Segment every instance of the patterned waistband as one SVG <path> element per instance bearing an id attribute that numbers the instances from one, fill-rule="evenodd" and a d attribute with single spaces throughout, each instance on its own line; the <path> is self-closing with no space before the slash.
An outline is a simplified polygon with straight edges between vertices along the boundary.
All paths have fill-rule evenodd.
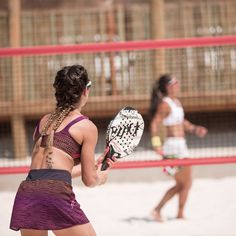
<path id="1" fill-rule="evenodd" d="M 46 179 L 49 180 L 59 180 L 64 181 L 70 184 L 70 186 L 72 182 L 71 177 L 71 173 L 65 170 L 55 169 L 34 169 L 30 170 L 26 179 L 27 181 L 40 180 Z"/>

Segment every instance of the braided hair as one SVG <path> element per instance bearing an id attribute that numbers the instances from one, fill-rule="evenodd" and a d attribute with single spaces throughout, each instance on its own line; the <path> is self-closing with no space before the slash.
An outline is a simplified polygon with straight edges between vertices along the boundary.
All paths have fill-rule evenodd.
<path id="1" fill-rule="evenodd" d="M 83 92 L 86 88 L 87 83 L 89 82 L 88 75 L 86 70 L 83 66 L 79 65 L 74 65 L 70 66 L 66 66 L 57 72 L 54 82 L 53 86 L 55 90 L 55 97 L 57 102 L 55 111 L 50 115 L 45 124 L 42 130 L 41 135 L 43 136 L 47 136 L 47 139 L 45 149 L 46 156 L 52 153 L 53 140 L 54 134 L 63 121 L 68 115 L 72 111 L 76 108 L 76 104 L 80 101 L 81 96 Z"/>
<path id="2" fill-rule="evenodd" d="M 162 102 L 162 98 L 168 95 L 167 92 L 167 86 L 171 81 L 173 76 L 170 74 L 164 74 L 160 76 L 158 80 L 155 81 L 152 91 L 150 105 L 149 111 L 150 119 L 152 120 L 154 117 L 158 109 L 159 104 Z"/>

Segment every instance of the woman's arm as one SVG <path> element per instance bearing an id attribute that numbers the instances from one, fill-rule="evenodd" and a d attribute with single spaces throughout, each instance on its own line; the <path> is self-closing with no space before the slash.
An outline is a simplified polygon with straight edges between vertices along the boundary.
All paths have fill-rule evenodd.
<path id="1" fill-rule="evenodd" d="M 190 133 L 194 133 L 196 129 L 196 125 L 195 125 L 189 121 L 185 119 L 183 125 L 184 123 L 184 129 L 185 131 Z"/>
<path id="2" fill-rule="evenodd" d="M 170 111 L 170 107 L 169 106 L 166 102 L 162 102 L 159 106 L 157 112 L 153 118 L 150 125 L 151 141 L 153 149 L 157 152 L 157 153 L 162 154 L 161 144 L 160 133 L 159 129 L 161 124 L 162 124 L 164 118 L 167 117 Z"/>
<path id="3" fill-rule="evenodd" d="M 85 125 L 79 129 L 82 131 L 83 136 L 83 140 L 81 154 L 81 177 L 84 184 L 89 187 L 93 187 L 97 185 L 99 182 L 99 177 L 97 174 L 97 168 L 95 158 L 94 156 L 95 152 L 95 148 L 97 141 L 98 137 L 98 133 L 97 128 L 91 121 L 86 121 Z"/>
<path id="4" fill-rule="evenodd" d="M 81 166 L 80 164 L 75 166 L 72 169 L 72 174 L 71 172 L 72 178 L 73 178 L 81 176 Z M 100 168 L 101 169 L 102 162 L 106 154 L 106 152 L 109 150 L 105 150 L 104 154 L 100 156 L 96 162 L 95 166 L 97 170 L 98 173 Z M 108 159 L 107 162 L 110 167 L 114 165 L 114 163 L 116 160 L 116 158 L 113 158 L 113 160 Z M 100 180 L 101 184 L 105 182 L 104 179 L 106 180 L 107 178 L 107 176 L 104 176 L 104 178 Z"/>
<path id="5" fill-rule="evenodd" d="M 98 135 L 97 127 L 90 121 L 87 121 L 86 124 L 85 123 L 83 127 L 80 127 L 80 131 L 82 132 L 83 136 L 82 140 L 83 140 L 82 144 L 83 142 L 81 153 L 81 177 L 83 182 L 86 186 L 91 187 L 105 183 L 107 179 L 107 175 L 109 170 L 112 166 L 114 162 L 111 159 L 107 160 L 109 167 L 106 171 L 101 171 L 101 163 L 100 163 L 103 159 L 104 158 L 104 154 L 98 159 L 101 161 L 96 161 L 94 155 L 95 151 L 95 147 L 97 143 Z"/>
<path id="6" fill-rule="evenodd" d="M 164 121 L 162 120 L 167 117 L 170 111 L 170 107 L 169 106 L 166 102 L 163 102 L 159 105 L 158 110 L 153 118 L 151 122 L 150 127 L 151 136 L 155 136 L 159 134 L 159 128 L 160 124 Z"/>
<path id="7" fill-rule="evenodd" d="M 204 127 L 203 126 L 195 125 L 189 121 L 185 119 L 184 122 L 184 130 L 190 133 L 192 133 L 198 136 L 199 137 L 203 137 L 207 134 L 208 130 Z"/>

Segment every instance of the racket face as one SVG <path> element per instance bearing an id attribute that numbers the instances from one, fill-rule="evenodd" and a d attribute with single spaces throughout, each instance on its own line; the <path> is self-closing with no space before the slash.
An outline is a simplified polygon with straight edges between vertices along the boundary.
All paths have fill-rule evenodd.
<path id="1" fill-rule="evenodd" d="M 111 155 L 116 157 L 117 158 L 121 158 L 130 154 L 135 150 L 139 143 L 143 133 L 144 129 L 144 122 L 142 117 L 140 113 L 135 109 L 131 107 L 125 107 L 120 111 L 110 123 L 107 130 L 106 139 L 107 146 L 109 146 Z"/>

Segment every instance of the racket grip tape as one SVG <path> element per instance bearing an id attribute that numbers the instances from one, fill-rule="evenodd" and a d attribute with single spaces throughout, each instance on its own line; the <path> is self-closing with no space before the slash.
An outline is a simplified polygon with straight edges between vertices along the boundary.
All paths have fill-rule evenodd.
<path id="1" fill-rule="evenodd" d="M 103 162 L 101 169 L 101 171 L 105 171 L 109 166 L 106 162 Z"/>
<path id="2" fill-rule="evenodd" d="M 106 161 L 109 157 L 111 160 L 112 155 L 111 157 L 110 148 L 109 150 L 104 158 L 104 161 L 103 159 L 101 170 L 104 171 L 109 167 L 109 166 Z"/>

